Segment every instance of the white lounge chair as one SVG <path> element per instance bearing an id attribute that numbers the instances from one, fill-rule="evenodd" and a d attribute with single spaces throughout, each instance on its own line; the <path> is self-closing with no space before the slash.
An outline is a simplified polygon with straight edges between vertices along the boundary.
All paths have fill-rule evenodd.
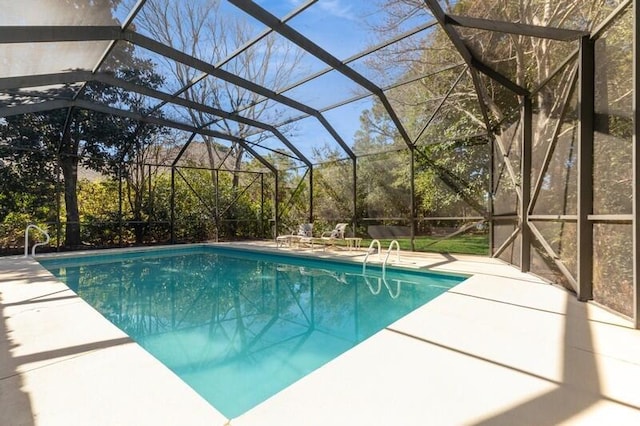
<path id="1" fill-rule="evenodd" d="M 293 233 L 284 235 L 277 236 L 276 241 L 277 247 L 283 247 L 285 244 L 290 247 L 295 243 L 299 243 L 301 240 L 305 240 L 308 238 L 312 238 L 313 224 L 311 223 L 303 223 L 305 224 L 300 224 L 297 233 Z"/>
<path id="2" fill-rule="evenodd" d="M 336 240 L 344 240 L 345 236 L 344 236 L 346 228 L 348 225 L 348 223 L 338 223 L 333 230 L 324 232 L 321 236 L 320 239 L 323 244 L 325 244 L 325 248 L 335 246 Z"/>

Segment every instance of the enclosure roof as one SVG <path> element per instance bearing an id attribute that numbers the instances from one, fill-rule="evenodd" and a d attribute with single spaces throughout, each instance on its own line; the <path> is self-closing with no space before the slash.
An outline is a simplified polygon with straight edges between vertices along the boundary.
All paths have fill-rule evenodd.
<path id="1" fill-rule="evenodd" d="M 488 79 L 520 97 L 529 95 L 536 87 L 515 82 L 501 63 L 507 59 L 493 57 L 474 42 L 474 38 L 487 33 L 512 34 L 570 44 L 598 30 L 596 23 L 584 21 L 583 28 L 569 19 L 561 26 L 515 22 L 483 19 L 458 2 L 428 0 L 393 6 L 367 0 L 252 1 L 84 0 L 0 0 L 0 118 L 23 114 L 62 110 L 70 116 L 77 110 L 90 110 L 172 129 L 182 135 L 183 145 L 171 162 L 176 165 L 192 140 L 208 137 L 223 145 L 240 144 L 266 169 L 276 171 L 275 157 L 284 156 L 291 164 L 309 167 L 319 159 L 314 150 L 325 144 L 351 159 L 370 153 L 356 148 L 354 138 L 363 111 L 377 107 L 393 126 L 394 138 L 410 149 L 422 143 L 421 137 L 445 103 L 453 88 L 444 87 L 435 98 L 424 100 L 434 106 L 416 127 L 401 112 L 403 90 L 436 83 L 439 73 L 456 73 L 455 85 L 466 78 L 477 92 Z M 128 94 L 127 100 L 109 100 L 94 94 L 109 88 Z M 478 98 L 477 106 L 486 118 L 481 132 L 491 132 L 491 121 L 484 102 Z M 431 48 L 437 38 L 448 41 L 449 55 Z M 629 7 L 631 0 L 619 2 L 619 11 Z M 422 73 L 415 63 L 428 62 Z M 154 81 L 153 72 L 162 77 Z"/>

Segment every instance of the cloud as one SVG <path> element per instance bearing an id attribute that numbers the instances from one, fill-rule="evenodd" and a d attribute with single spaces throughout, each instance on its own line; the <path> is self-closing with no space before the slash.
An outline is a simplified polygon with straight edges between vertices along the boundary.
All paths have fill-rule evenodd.
<path id="1" fill-rule="evenodd" d="M 353 13 L 351 5 L 344 5 L 341 0 L 324 0 L 326 1 L 321 1 L 317 4 L 321 9 L 327 12 L 336 17 L 349 20 L 357 20 L 356 15 Z"/>
<path id="2" fill-rule="evenodd" d="M 319 0 L 311 9 L 319 8 L 323 11 L 328 13 L 333 16 L 338 18 L 355 21 L 357 18 L 356 14 L 352 11 L 352 5 L 348 4 L 344 5 L 344 0 Z M 288 0 L 288 3 L 291 4 L 294 8 L 300 6 L 305 0 Z"/>

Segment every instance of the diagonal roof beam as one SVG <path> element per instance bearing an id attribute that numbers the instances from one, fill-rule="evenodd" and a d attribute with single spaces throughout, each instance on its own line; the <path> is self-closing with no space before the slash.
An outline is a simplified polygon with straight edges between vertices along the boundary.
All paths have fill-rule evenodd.
<path id="1" fill-rule="evenodd" d="M 496 71 L 478 59 L 474 56 L 471 60 L 471 66 L 499 83 L 516 94 L 520 96 L 527 96 L 529 93 L 529 91 L 521 86 L 513 82 L 502 74 Z"/>
<path id="2" fill-rule="evenodd" d="M 416 27 L 390 39 L 384 41 L 365 50 L 355 54 L 341 62 L 348 64 L 378 51 L 395 43 L 419 33 L 436 25 L 438 21 L 432 21 Z M 334 69 L 333 67 L 327 67 L 321 70 L 278 90 L 277 93 L 282 94 L 286 92 L 309 82 L 328 73 Z M 266 97 L 250 104 L 246 107 L 235 112 L 240 112 L 247 108 L 255 106 L 266 101 Z M 321 113 L 334 108 L 326 107 L 319 110 Z M 373 95 L 367 94 L 363 96 L 359 94 L 358 98 L 360 99 Z M 389 86 L 381 89 L 384 91 L 388 90 Z M 346 102 L 341 105 L 343 105 L 351 102 Z M 307 116 L 298 118 L 300 119 L 304 118 Z"/>
<path id="3" fill-rule="evenodd" d="M 130 12 L 121 25 L 121 30 L 127 29 L 131 24 L 146 2 L 148 0 L 138 0 Z M 117 43 L 117 39 L 113 39 L 105 51 L 92 70 L 93 73 L 96 73 L 106 60 Z M 84 86 L 79 92 L 77 98 L 84 89 Z"/>
<path id="4" fill-rule="evenodd" d="M 109 85 L 122 88 L 126 90 L 169 102 L 189 108 L 225 118 L 233 121 L 242 123 L 271 132 L 288 148 L 296 155 L 298 160 L 302 161 L 306 166 L 311 167 L 312 163 L 278 129 L 270 125 L 198 103 L 181 98 L 174 98 L 169 94 L 146 87 L 118 79 L 106 73 L 100 73 L 94 74 L 88 71 L 75 71 L 71 72 L 29 76 L 0 78 L 0 90 L 8 90 L 19 89 L 23 87 L 32 87 L 95 81 Z"/>
<path id="5" fill-rule="evenodd" d="M 446 71 L 451 70 L 465 66 L 467 70 L 468 68 L 464 62 L 460 62 L 460 63 L 448 66 L 432 72 L 430 72 L 404 80 L 398 82 L 381 88 L 385 91 L 406 85 L 414 82 L 440 73 Z M 322 108 L 319 112 L 323 113 L 375 95 L 368 93 L 362 93 Z M 293 117 L 273 125 L 276 128 L 307 118 L 309 115 L 302 115 Z M 433 99 L 439 99 L 438 97 Z"/>
<path id="6" fill-rule="evenodd" d="M 237 48 L 237 49 L 224 59 L 215 64 L 215 68 L 220 68 L 260 41 L 274 31 L 271 29 L 265 29 L 253 38 Z M 176 97 L 183 93 L 201 81 L 209 75 L 208 73 L 201 73 L 200 75 L 195 77 L 185 85 L 178 90 L 173 95 Z M 293 18 L 317 2 L 319 0 L 309 0 L 283 18 L 285 22 Z M 168 102 L 161 102 L 151 110 L 155 111 L 165 105 Z"/>
<path id="7" fill-rule="evenodd" d="M 148 116 L 138 113 L 119 109 L 83 100 L 77 100 L 73 102 L 76 107 L 95 111 L 107 114 L 124 117 L 151 124 L 168 127 L 193 133 L 205 135 L 221 139 L 239 143 L 244 148 L 255 158 L 272 172 L 277 174 L 277 169 L 254 150 L 251 147 L 244 139 L 213 130 L 205 129 L 200 129 L 191 125 L 177 122 L 158 117 Z"/>
<path id="8" fill-rule="evenodd" d="M 53 100 L 34 104 L 28 104 L 11 107 L 0 108 L 0 117 L 7 117 L 17 115 L 55 110 L 67 108 L 80 108 L 133 119 L 138 121 L 172 128 L 189 132 L 196 134 L 201 134 L 221 139 L 239 143 L 255 158 L 273 173 L 277 173 L 277 169 L 254 150 L 249 142 L 237 137 L 213 130 L 197 128 L 193 126 L 157 117 L 146 116 L 139 113 L 119 109 L 84 100 Z"/>
<path id="9" fill-rule="evenodd" d="M 437 21 L 431 21 L 398 35 L 379 44 L 375 45 L 348 58 L 343 60 L 342 63 L 346 65 L 378 51 L 382 49 L 428 29 L 437 24 Z M 327 67 L 319 71 L 287 86 L 279 90 L 279 93 L 284 93 L 328 73 L 334 69 L 333 67 Z"/>
<path id="10" fill-rule="evenodd" d="M 461 80 L 463 76 L 467 73 L 468 67 L 465 67 L 445 94 L 440 101 L 429 117 L 421 130 L 416 137 L 413 143 L 416 146 L 419 140 L 437 115 L 455 88 Z"/>
<path id="11" fill-rule="evenodd" d="M 616 22 L 619 17 L 628 11 L 633 12 L 627 9 L 634 3 L 634 0 L 624 0 L 602 21 L 600 22 L 598 26 L 594 28 L 591 34 L 591 39 L 594 40 L 601 37 L 602 34 L 610 28 Z"/>
<path id="12" fill-rule="evenodd" d="M 492 132 L 487 106 L 484 100 L 484 92 L 477 69 L 473 68 L 473 56 L 454 29 L 449 26 L 445 25 L 445 14 L 437 0 L 423 0 L 439 23 L 447 36 L 452 42 L 454 46 L 468 66 L 472 79 L 478 100 L 479 105 L 488 136 L 493 138 L 495 142 L 499 142 Z M 499 143 L 496 145 L 501 146 Z"/>
<path id="13" fill-rule="evenodd" d="M 243 45 L 239 47 L 229 56 L 215 65 L 216 68 L 220 68 L 233 59 L 252 46 L 256 44 L 272 32 L 272 30 L 265 30 L 252 39 L 248 41 Z M 291 151 L 295 153 L 298 157 L 307 167 L 312 168 L 311 162 L 279 131 L 272 126 L 267 130 L 269 130 L 288 147 Z M 182 87 L 177 91 L 173 93 L 172 99 L 176 98 L 207 77 L 208 73 L 203 72 L 198 76 L 194 78 L 187 84 Z M 283 19 L 286 21 L 293 18 L 319 0 L 308 0 L 293 11 Z M 174 161 L 174 165 L 178 162 L 184 151 L 188 146 L 195 135 L 194 133 L 183 148 Z M 170 102 L 167 100 L 163 100 L 151 109 L 150 114 L 156 111 Z M 207 126 L 215 123 L 216 121 L 207 124 Z M 234 116 L 240 117 L 237 113 Z M 229 118 L 221 115 L 222 118 Z"/>
<path id="14" fill-rule="evenodd" d="M 234 0 L 229 0 L 229 2 L 238 8 L 259 21 L 268 26 L 293 43 L 333 68 L 378 97 L 408 147 L 412 147 L 411 139 L 381 88 L 325 50 L 279 19 L 257 4 L 252 1 Z"/>
<path id="15" fill-rule="evenodd" d="M 248 41 L 244 45 L 240 46 L 226 58 L 216 64 L 216 67 L 220 67 L 226 64 L 251 47 L 263 39 L 275 30 L 268 28 L 256 35 L 253 39 Z M 308 0 L 307 2 L 302 4 L 297 8 L 292 11 L 281 19 L 284 23 L 292 19 L 319 1 L 317 0 Z"/>
<path id="16" fill-rule="evenodd" d="M 121 25 L 121 30 L 127 29 L 133 22 L 135 18 L 145 5 L 147 0 L 137 0 L 130 12 Z M 95 75 L 109 57 L 110 56 L 118 41 L 116 38 L 110 42 L 92 70 Z M 75 100 L 81 97 L 85 91 L 88 83 L 84 83 L 77 92 L 74 97 Z M 123 161 L 127 151 L 125 148 L 122 155 L 121 161 Z M 135 130 L 137 135 L 142 126 L 138 126 Z M 64 132 L 67 132 L 66 127 Z"/>
<path id="17" fill-rule="evenodd" d="M 15 106 L 0 108 L 0 117 L 6 117 L 24 114 L 41 112 L 65 108 L 72 107 L 74 102 L 70 100 L 51 100 L 43 102 L 31 104 L 24 104 Z"/>
<path id="18" fill-rule="evenodd" d="M 580 38 L 589 34 L 588 32 L 559 28 L 509 22 L 445 14 L 445 23 L 451 25 L 490 31 L 496 32 L 513 34 L 525 36 L 562 41 L 568 41 L 579 40 Z"/>
<path id="19" fill-rule="evenodd" d="M 344 151 L 348 154 L 350 158 L 354 159 L 355 155 L 345 142 L 322 116 L 319 111 L 299 102 L 238 76 L 227 71 L 216 67 L 210 64 L 171 47 L 163 44 L 133 31 L 126 30 L 121 34 L 124 39 L 136 45 L 171 59 L 177 61 L 235 85 L 271 99 L 282 104 L 305 113 L 318 119 L 329 133 L 333 136 Z"/>
<path id="20" fill-rule="evenodd" d="M 122 28 L 119 26 L 0 26 L 0 43 L 6 44 L 21 43 L 64 42 L 97 41 L 110 41 L 118 39 Z"/>
<path id="21" fill-rule="evenodd" d="M 70 72 L 54 73 L 50 74 L 21 76 L 0 78 L 0 90 L 12 90 L 30 87 L 36 87 L 85 82 L 92 79 L 92 73 L 88 71 L 72 71 Z"/>
<path id="22" fill-rule="evenodd" d="M 445 13 L 437 0 L 423 0 L 429 8 L 434 16 L 438 21 L 448 37 L 456 49 L 468 65 L 487 75 L 518 95 L 524 96 L 529 94 L 528 90 L 518 85 L 503 75 L 494 70 L 476 58 L 462 40 L 457 32 L 447 21 Z"/>
<path id="23" fill-rule="evenodd" d="M 195 138 L 197 134 L 196 133 L 192 133 L 191 135 L 182 147 L 179 152 L 174 159 L 171 165 L 171 167 L 175 167 L 192 142 Z"/>
<path id="24" fill-rule="evenodd" d="M 99 73 L 95 75 L 95 80 L 105 84 L 122 88 L 126 90 L 148 96 L 198 111 L 221 117 L 232 121 L 241 123 L 268 131 L 272 133 L 302 161 L 306 165 L 311 167 L 311 162 L 280 132 L 274 127 L 265 123 L 227 112 L 223 110 L 179 97 L 175 98 L 171 95 L 157 90 L 125 81 L 104 73 Z"/>
<path id="25" fill-rule="evenodd" d="M 534 96 L 561 72 L 573 61 L 578 57 L 579 53 L 579 48 L 577 48 L 572 52 L 559 64 L 551 71 L 547 77 L 540 82 L 538 84 L 531 92 L 531 96 Z"/>
<path id="26" fill-rule="evenodd" d="M 488 132 L 490 132 L 491 126 L 486 104 L 483 99 L 483 94 L 482 85 L 479 78 L 478 71 L 474 66 L 474 61 L 475 59 L 472 54 L 454 29 L 445 24 L 445 14 L 437 0 L 424 0 L 425 3 L 439 23 L 441 27 L 454 46 L 463 59 L 470 68 L 469 70 L 471 74 L 474 85 L 485 124 Z"/>

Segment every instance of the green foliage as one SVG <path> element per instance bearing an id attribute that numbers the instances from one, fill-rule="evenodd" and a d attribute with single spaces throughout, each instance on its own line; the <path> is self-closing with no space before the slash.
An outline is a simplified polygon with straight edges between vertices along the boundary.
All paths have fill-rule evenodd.
<path id="1" fill-rule="evenodd" d="M 6 117 L 0 125 L 0 140 L 3 148 L 2 157 L 13 170 L 4 198 L 0 202 L 10 205 L 13 194 L 42 192 L 41 182 L 53 182 L 54 171 L 59 165 L 63 179 L 66 222 L 66 244 L 72 246 L 81 244 L 77 192 L 78 166 L 106 173 L 114 173 L 119 164 L 149 143 L 152 137 L 160 131 L 157 126 L 142 124 L 132 119 L 76 108 L 69 110 L 57 110 Z M 105 70 L 113 69 L 114 76 L 143 86 L 155 88 L 162 84 L 163 78 L 153 70 L 153 64 L 147 60 L 140 60 L 135 57 L 131 48 L 124 45 L 117 45 L 113 53 L 119 60 L 105 64 Z M 143 97 L 119 88 L 92 81 L 83 87 L 82 98 L 100 104 L 145 112 Z M 39 95 L 47 98 L 54 96 L 68 95 L 69 88 L 47 89 Z M 122 61 L 128 63 L 131 68 L 123 67 Z"/>
<path id="2" fill-rule="evenodd" d="M 414 243 L 415 251 L 426 252 L 449 253 L 487 255 L 489 251 L 488 236 L 484 234 L 466 234 L 446 239 L 439 239 L 435 237 L 422 236 L 415 238 Z M 411 240 L 406 238 L 402 239 L 398 240 L 401 250 L 407 251 L 411 250 Z M 379 239 L 383 250 L 391 244 L 392 239 Z M 362 239 L 361 247 L 368 247 L 371 242 L 371 239 Z"/>
<path id="3" fill-rule="evenodd" d="M 352 216 L 353 204 L 352 163 L 348 161 L 341 161 L 339 162 L 326 163 L 314 169 L 314 222 L 318 223 L 322 222 L 326 223 L 330 221 L 341 221 Z"/>

